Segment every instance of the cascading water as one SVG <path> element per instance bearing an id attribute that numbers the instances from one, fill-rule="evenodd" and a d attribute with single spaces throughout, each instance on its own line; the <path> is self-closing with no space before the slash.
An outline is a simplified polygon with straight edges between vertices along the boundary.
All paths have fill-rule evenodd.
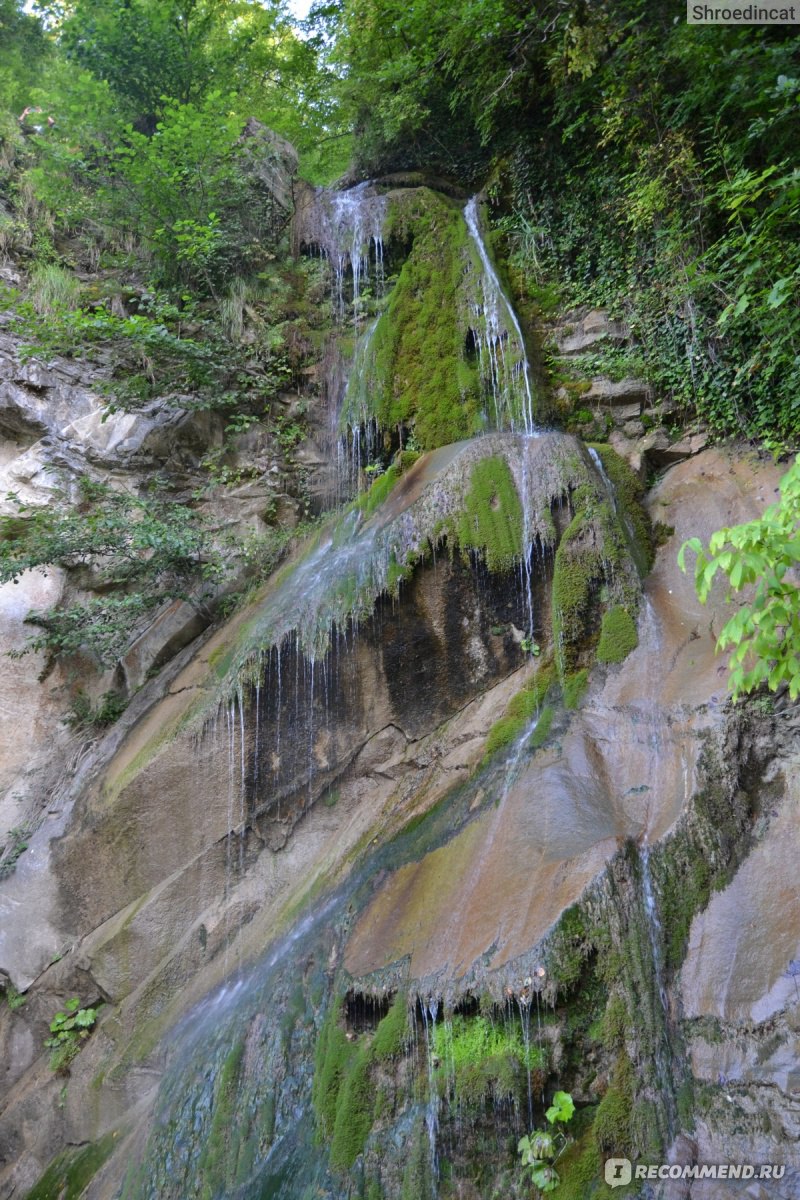
<path id="1" fill-rule="evenodd" d="M 375 325 L 373 320 L 365 330 L 365 294 L 369 287 L 375 299 L 381 300 L 385 289 L 383 233 L 387 210 L 387 198 L 366 182 L 345 190 L 318 189 L 298 220 L 300 242 L 308 249 L 317 251 L 330 265 L 332 300 L 335 320 L 340 329 L 351 331 L 356 343 L 352 363 L 335 341 L 330 348 L 325 378 L 327 397 L 329 455 L 335 465 L 335 483 L 330 498 L 333 503 L 342 503 L 358 490 L 361 471 L 372 458 L 373 421 L 365 414 L 363 418 L 343 420 L 342 408 L 349 378 L 356 374 Z"/>
<path id="2" fill-rule="evenodd" d="M 427 1101 L 425 1115 L 425 1124 L 429 1146 L 431 1189 L 431 1200 L 436 1200 L 438 1193 L 439 1167 L 437 1143 L 439 1124 L 439 1109 L 440 1105 L 435 1066 L 434 1037 L 433 1032 L 438 1017 L 439 1002 L 434 997 L 421 1002 L 420 1007 L 422 1015 L 425 1043 L 427 1075 Z"/>
<path id="3" fill-rule="evenodd" d="M 314 246 L 331 264 L 334 307 L 338 320 L 343 323 L 347 314 L 348 302 L 344 283 L 349 273 L 352 280 L 352 294 L 350 302 L 353 323 L 357 328 L 362 318 L 361 300 L 364 283 L 373 278 L 378 296 L 382 293 L 384 277 L 384 254 L 383 231 L 387 207 L 386 197 L 375 191 L 367 181 L 341 192 L 322 188 L 316 192 L 314 201 L 303 214 L 302 229 L 303 239 L 308 246 Z"/>
<path id="4" fill-rule="evenodd" d="M 528 434 L 536 433 L 530 365 L 520 324 L 513 307 L 501 285 L 482 236 L 479 221 L 477 197 L 472 197 L 465 207 L 464 216 L 470 236 L 477 250 L 482 270 L 480 281 L 481 300 L 475 302 L 475 339 L 479 354 L 482 374 L 493 399 L 496 427 L 517 429 L 521 421 L 522 431 Z"/>

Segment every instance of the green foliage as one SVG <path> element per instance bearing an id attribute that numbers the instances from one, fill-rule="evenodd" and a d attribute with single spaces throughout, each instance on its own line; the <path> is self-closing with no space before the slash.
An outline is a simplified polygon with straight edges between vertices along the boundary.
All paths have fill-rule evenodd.
<path id="1" fill-rule="evenodd" d="M 554 1164 L 566 1143 L 563 1133 L 554 1134 L 545 1130 L 535 1130 L 529 1135 L 524 1136 L 519 1140 L 517 1149 L 520 1156 L 523 1171 L 537 1189 L 545 1194 L 554 1191 L 559 1187 L 560 1178 Z M 568 1122 L 575 1112 L 575 1106 L 570 1094 L 563 1091 L 556 1091 L 552 1103 L 545 1113 L 546 1119 L 551 1126 Z"/>
<path id="2" fill-rule="evenodd" d="M 605 612 L 602 619 L 600 639 L 597 648 L 597 660 L 603 663 L 621 663 L 638 644 L 638 636 L 635 622 L 623 606 L 614 606 Z"/>
<path id="3" fill-rule="evenodd" d="M 32 91 L 42 65 L 48 54 L 49 48 L 41 22 L 36 16 L 23 10 L 18 0 L 0 0 L 0 110 L 9 110 L 16 115 L 31 103 Z"/>
<path id="4" fill-rule="evenodd" d="M 43 649 L 52 654 L 70 654 L 84 648 L 93 652 L 101 662 L 112 662 L 127 646 L 135 623 L 169 598 L 192 595 L 199 600 L 207 583 L 221 577 L 222 565 L 218 554 L 210 546 L 204 525 L 190 509 L 155 492 L 138 498 L 85 478 L 81 480 L 77 508 L 63 498 L 45 508 L 32 508 L 16 500 L 18 515 L 0 519 L 0 581 L 14 581 L 32 567 L 58 566 L 74 572 L 80 568 L 93 574 L 92 584 L 104 594 L 88 600 L 29 615 L 28 621 L 43 628 L 25 644 L 27 650 Z"/>
<path id="5" fill-rule="evenodd" d="M 6 878 L 12 874 L 21 855 L 28 848 L 29 840 L 33 830 L 26 825 L 11 827 L 5 836 L 5 842 L 0 853 L 0 880 Z"/>
<path id="6" fill-rule="evenodd" d="M 313 163 L 323 170 L 331 161 L 330 149 L 317 145 L 323 136 L 335 141 L 343 132 L 330 103 L 325 70 L 319 60 L 316 45 L 300 38 L 280 5 L 265 5 L 252 0 L 137 0 L 121 6 L 112 0 L 78 0 L 66 10 L 55 2 L 45 5 L 54 24 L 60 50 L 76 74 L 79 67 L 108 88 L 118 109 L 143 133 L 151 135 L 171 104 L 201 105 L 211 92 L 235 93 L 240 110 L 285 133 L 303 148 L 314 149 Z"/>
<path id="7" fill-rule="evenodd" d="M 718 650 L 731 648 L 729 685 L 735 700 L 765 684 L 773 691 L 786 684 L 792 700 L 800 694 L 800 596 L 793 575 L 800 557 L 800 461 L 799 457 L 781 480 L 779 501 L 767 509 L 761 518 L 738 526 L 722 529 L 713 534 L 707 551 L 697 537 L 683 543 L 679 555 L 679 565 L 686 570 L 685 556 L 688 549 L 696 553 L 695 584 L 698 596 L 703 604 L 708 600 L 715 577 L 720 573 L 726 577 L 729 585 L 728 600 L 744 589 L 753 589 L 752 600 L 743 602 L 722 629 L 717 640 Z"/>
<path id="8" fill-rule="evenodd" d="M 74 697 L 71 710 L 64 719 L 65 723 L 72 728 L 78 730 L 103 729 L 115 723 L 127 707 L 128 699 L 112 691 L 106 692 L 95 705 L 83 690 L 79 688 Z"/>
<path id="9" fill-rule="evenodd" d="M 494 1021 L 485 1016 L 465 1017 L 457 1016 L 433 1027 L 433 1051 L 441 1065 L 437 1069 L 437 1085 L 443 1090 L 452 1089 L 454 1101 L 467 1107 L 481 1107 L 489 1100 L 497 1102 L 505 1098 L 519 1099 L 526 1092 L 528 1072 L 537 1072 L 542 1079 L 546 1061 L 546 1052 L 539 1046 L 525 1043 L 521 1028 L 516 1022 Z"/>
<path id="10" fill-rule="evenodd" d="M 56 316 L 61 317 L 78 307 L 81 291 L 79 283 L 73 274 L 54 263 L 45 263 L 35 267 L 30 276 L 28 292 L 28 296 L 36 312 L 39 316 L 51 319 Z"/>
<path id="11" fill-rule="evenodd" d="M 523 551 L 523 517 L 522 506 L 510 468 L 504 457 L 495 456 L 481 459 L 473 465 L 470 476 L 470 486 L 465 498 L 464 510 L 459 520 L 457 535 L 461 549 L 482 550 L 489 571 L 508 571 L 519 561 Z"/>
<path id="12" fill-rule="evenodd" d="M 64 1010 L 56 1013 L 49 1026 L 51 1036 L 45 1040 L 44 1046 L 51 1050 L 49 1063 L 52 1071 L 57 1072 L 64 1071 L 74 1059 L 82 1047 L 83 1041 L 88 1038 L 97 1020 L 97 1008 L 81 1009 L 79 998 L 75 997 L 66 1003 Z"/>

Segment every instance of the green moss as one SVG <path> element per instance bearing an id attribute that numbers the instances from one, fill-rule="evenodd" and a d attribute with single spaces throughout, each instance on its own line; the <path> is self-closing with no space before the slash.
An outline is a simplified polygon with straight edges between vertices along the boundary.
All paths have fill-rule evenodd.
<path id="1" fill-rule="evenodd" d="M 594 1189 L 602 1177 L 602 1162 L 600 1154 L 589 1131 L 581 1139 L 568 1146 L 558 1161 L 557 1168 L 560 1180 L 557 1191 L 559 1200 L 583 1200 L 592 1195 Z"/>
<path id="2" fill-rule="evenodd" d="M 563 672 L 570 673 L 576 665 L 581 644 L 586 640 L 593 598 L 604 577 L 604 559 L 598 547 L 587 509 L 580 507 L 566 530 L 556 551 L 552 586 L 553 608 L 553 634 L 555 643 L 560 647 Z M 582 498 L 576 495 L 575 499 L 578 504 Z"/>
<path id="3" fill-rule="evenodd" d="M 598 1149 L 601 1153 L 632 1156 L 634 1149 L 632 1133 L 634 1090 L 634 1070 L 629 1058 L 623 1051 L 616 1062 L 608 1089 L 598 1107 L 593 1126 L 593 1135 Z"/>
<path id="4" fill-rule="evenodd" d="M 500 749 L 513 743 L 520 738 L 541 707 L 544 700 L 556 677 L 555 669 L 551 664 L 539 668 L 529 683 L 511 699 L 503 716 L 489 729 L 484 757 L 484 763 Z M 541 714 L 537 728 L 542 719 Z"/>
<path id="5" fill-rule="evenodd" d="M 546 1051 L 538 1045 L 526 1045 L 518 1022 L 501 1020 L 496 1022 L 489 1017 L 480 1015 L 476 1017 L 455 1016 L 451 1021 L 435 1026 L 433 1042 L 435 1054 L 442 1064 L 437 1070 L 437 1084 L 442 1091 L 452 1091 L 454 1102 L 474 1109 L 489 1100 L 520 1099 L 527 1089 L 528 1070 L 543 1073 L 546 1066 Z"/>
<path id="6" fill-rule="evenodd" d="M 522 555 L 523 510 L 511 471 L 505 459 L 497 455 L 479 460 L 473 465 L 470 478 L 470 487 L 465 498 L 465 506 L 458 525 L 457 536 L 462 549 L 473 549 L 483 551 L 488 568 L 493 571 L 510 570 Z"/>
<path id="7" fill-rule="evenodd" d="M 584 668 L 565 677 L 562 688 L 564 705 L 566 709 L 571 710 L 575 709 L 579 706 L 588 685 L 589 673 L 588 669 Z"/>
<path id="8" fill-rule="evenodd" d="M 413 575 L 414 565 L 411 563 L 402 564 L 397 562 L 396 558 L 392 557 L 389 566 L 387 578 L 387 590 L 390 595 L 396 597 L 399 595 L 400 584 L 410 578 Z"/>
<path id="9" fill-rule="evenodd" d="M 399 477 L 398 470 L 393 464 L 382 474 L 376 478 L 367 492 L 361 494 L 356 501 L 356 506 L 363 511 L 366 516 L 370 514 L 386 500 Z"/>
<path id="10" fill-rule="evenodd" d="M 427 1200 L 435 1194 L 432 1177 L 430 1147 L 428 1135 L 424 1120 L 420 1118 L 415 1123 L 403 1175 L 400 1200 Z"/>
<path id="11" fill-rule="evenodd" d="M 387 1014 L 380 1022 L 375 1033 L 371 1049 L 373 1059 L 378 1060 L 392 1058 L 399 1054 L 405 1046 L 409 1036 L 407 1001 L 403 993 L 398 992 Z"/>
<path id="12" fill-rule="evenodd" d="M 356 1047 L 347 1038 L 341 1023 L 341 1002 L 331 1005 L 321 1030 L 315 1052 L 315 1067 L 312 1094 L 312 1099 L 320 1132 L 327 1137 L 332 1136 L 336 1120 L 338 1098 L 351 1061 L 356 1052 Z"/>
<path id="13" fill-rule="evenodd" d="M 77 1200 L 113 1151 L 118 1135 L 117 1131 L 112 1131 L 96 1142 L 84 1147 L 67 1149 L 56 1157 L 28 1195 L 29 1200 Z"/>
<path id="14" fill-rule="evenodd" d="M 553 706 L 546 705 L 542 709 L 534 730 L 529 740 L 528 744 L 529 748 L 533 750 L 537 749 L 543 745 L 547 739 L 550 733 L 555 713 Z"/>
<path id="15" fill-rule="evenodd" d="M 607 1049 L 617 1049 L 623 1043 L 629 1019 L 626 1004 L 621 995 L 615 994 L 610 997 L 601 1022 L 600 1037 Z"/>
<path id="16" fill-rule="evenodd" d="M 388 1012 L 379 1024 L 373 1038 L 363 1037 L 358 1041 L 349 1041 L 341 1022 L 341 1002 L 332 1005 L 321 1030 L 317 1044 L 312 1097 L 320 1133 L 330 1141 L 330 1164 L 336 1171 L 344 1171 L 350 1168 L 363 1150 L 375 1120 L 378 1107 L 387 1100 L 374 1085 L 371 1068 L 375 1062 L 389 1059 L 402 1052 L 408 1035 L 406 998 L 399 992 Z"/>
<path id="17" fill-rule="evenodd" d="M 236 1179 L 236 1166 L 240 1143 L 237 1133 L 237 1123 L 234 1118 L 237 1104 L 239 1079 L 245 1043 L 239 1042 L 230 1051 L 216 1077 L 213 1096 L 211 1122 L 200 1158 L 199 1164 L 204 1193 L 210 1197 L 220 1194 Z"/>
<path id="18" fill-rule="evenodd" d="M 373 1122 L 373 1107 L 375 1096 L 369 1073 L 371 1059 L 369 1042 L 363 1042 L 350 1062 L 337 1098 L 336 1113 L 330 1149 L 330 1164 L 336 1171 L 349 1169 L 363 1150 Z"/>
<path id="19" fill-rule="evenodd" d="M 651 568 L 655 554 L 655 542 L 651 523 L 643 504 L 645 489 L 641 481 L 623 458 L 607 444 L 597 443 L 592 446 L 599 456 L 605 471 L 614 488 L 617 501 L 634 542 L 639 566 L 643 574 Z"/>
<path id="20" fill-rule="evenodd" d="M 619 605 L 605 612 L 602 619 L 600 640 L 597 649 L 597 660 L 603 663 L 621 663 L 638 644 L 638 636 L 635 622 L 625 608 Z"/>
<path id="21" fill-rule="evenodd" d="M 459 316 L 463 283 L 469 270 L 468 233 L 459 206 L 427 189 L 421 189 L 404 203 L 402 212 L 394 205 L 387 220 L 387 237 L 411 233 L 414 241 L 386 307 L 375 328 L 362 370 L 353 374 L 348 394 L 349 407 L 367 407 L 385 428 L 413 424 L 418 445 L 427 450 L 471 436 L 482 428 L 481 390 L 476 365 L 469 358 Z"/>
<path id="22" fill-rule="evenodd" d="M 594 948 L 594 933 L 591 922 L 580 904 L 575 904 L 563 912 L 554 931 L 549 940 L 547 955 L 549 975 L 557 981 L 559 992 L 567 993 L 581 978 L 584 973 L 585 965 Z"/>

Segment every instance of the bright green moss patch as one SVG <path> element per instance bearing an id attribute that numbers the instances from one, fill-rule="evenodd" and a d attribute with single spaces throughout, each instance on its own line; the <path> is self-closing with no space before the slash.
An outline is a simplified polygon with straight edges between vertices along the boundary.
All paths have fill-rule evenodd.
<path id="1" fill-rule="evenodd" d="M 433 1032 L 434 1053 L 442 1064 L 438 1069 L 438 1084 L 443 1090 L 452 1089 L 456 1101 L 475 1108 L 488 1100 L 518 1097 L 527 1089 L 527 1071 L 543 1071 L 546 1066 L 546 1052 L 541 1046 L 530 1044 L 526 1047 L 519 1022 L 500 1020 L 496 1022 L 485 1016 L 469 1017 L 454 1016 L 452 1020 L 435 1026 Z"/>
<path id="2" fill-rule="evenodd" d="M 355 503 L 366 515 L 370 514 L 385 501 L 399 477 L 396 468 L 392 465 L 374 481 L 368 491 L 361 494 Z"/>
<path id="3" fill-rule="evenodd" d="M 548 691 L 557 678 L 553 665 L 541 666 L 529 683 L 511 699 L 504 715 L 489 729 L 484 756 L 484 762 L 500 749 L 515 742 L 523 733 L 541 707 Z"/>
<path id="4" fill-rule="evenodd" d="M 93 1144 L 77 1148 L 68 1148 L 56 1157 L 28 1195 L 28 1200 L 77 1200 L 113 1151 L 118 1135 L 114 1130 Z"/>
<path id="5" fill-rule="evenodd" d="M 362 1152 L 381 1105 L 385 1105 L 385 1098 L 373 1084 L 372 1065 L 391 1058 L 403 1052 L 409 1035 L 406 998 L 399 992 L 385 1017 L 381 1020 L 373 1036 L 363 1035 L 357 1040 L 349 1040 L 342 1024 L 341 1002 L 332 1006 L 323 1025 L 317 1044 L 312 1098 L 321 1134 L 330 1141 L 330 1161 L 333 1168 L 340 1171 L 348 1170 Z"/>
<path id="6" fill-rule="evenodd" d="M 464 510 L 459 521 L 457 535 L 461 547 L 483 551 L 487 565 L 491 571 L 510 570 L 523 553 L 523 515 L 522 506 L 510 468 L 504 457 L 492 456 L 478 461 L 473 465 L 470 478 L 470 488 L 465 498 Z"/>
<path id="7" fill-rule="evenodd" d="M 638 636 L 635 622 L 623 606 L 614 606 L 603 615 L 600 639 L 597 649 L 597 659 L 603 663 L 621 663 L 638 644 Z"/>
<path id="8" fill-rule="evenodd" d="M 363 1150 L 373 1122 L 374 1090 L 370 1081 L 369 1068 L 371 1059 L 369 1042 L 364 1042 L 357 1050 L 349 1065 L 337 1098 L 336 1111 L 330 1150 L 330 1162 L 334 1169 L 345 1170 L 352 1166 L 358 1156 Z"/>
<path id="9" fill-rule="evenodd" d="M 553 706 L 547 705 L 542 709 L 528 744 L 531 750 L 537 749 L 544 744 L 550 733 L 555 713 Z"/>
<path id="10" fill-rule="evenodd" d="M 396 456 L 395 460 L 386 471 L 375 479 L 369 490 L 361 494 L 355 502 L 356 506 L 368 515 L 375 511 L 386 499 L 399 479 L 416 461 L 419 457 L 419 453 L 415 451 L 402 451 Z"/>
<path id="11" fill-rule="evenodd" d="M 408 1015 L 406 996 L 402 993 L 398 992 L 387 1014 L 378 1025 L 372 1044 L 372 1057 L 377 1060 L 395 1057 L 403 1050 L 409 1037 Z"/>
<path id="12" fill-rule="evenodd" d="M 593 1190 L 602 1177 L 602 1159 L 589 1131 L 581 1139 L 566 1147 L 557 1164 L 557 1169 L 560 1180 L 557 1191 L 560 1200 L 584 1200 L 593 1194 Z"/>
<path id="13" fill-rule="evenodd" d="M 589 673 L 588 669 L 585 668 L 566 676 L 562 685 L 564 706 L 569 710 L 575 709 L 579 706 L 588 685 Z"/>
<path id="14" fill-rule="evenodd" d="M 338 1096 L 350 1063 L 356 1052 L 356 1047 L 347 1038 L 341 1023 L 341 1004 L 333 1004 L 330 1009 L 323 1024 L 316 1046 L 312 1100 L 321 1132 L 328 1137 L 332 1136 L 335 1127 Z"/>

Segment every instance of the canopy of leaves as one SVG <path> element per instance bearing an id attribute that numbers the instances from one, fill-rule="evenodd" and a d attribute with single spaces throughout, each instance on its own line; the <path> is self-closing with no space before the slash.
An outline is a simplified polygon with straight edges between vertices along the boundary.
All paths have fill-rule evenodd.
<path id="1" fill-rule="evenodd" d="M 357 161 L 363 174 L 424 166 L 477 186 L 487 183 L 500 210 L 519 287 L 532 293 L 555 281 L 565 308 L 581 303 L 607 305 L 626 315 L 641 347 L 640 360 L 658 395 L 699 414 L 717 430 L 754 435 L 773 448 L 796 444 L 800 430 L 797 404 L 800 318 L 797 296 L 800 259 L 798 175 L 794 151 L 800 95 L 797 30 L 793 26 L 689 27 L 664 0 L 607 0 L 589 5 L 578 0 L 549 0 L 533 6 L 512 0 L 436 3 L 432 0 L 346 0 L 316 8 L 316 20 L 329 34 L 329 59 L 339 69 L 339 93 L 355 124 Z"/>

